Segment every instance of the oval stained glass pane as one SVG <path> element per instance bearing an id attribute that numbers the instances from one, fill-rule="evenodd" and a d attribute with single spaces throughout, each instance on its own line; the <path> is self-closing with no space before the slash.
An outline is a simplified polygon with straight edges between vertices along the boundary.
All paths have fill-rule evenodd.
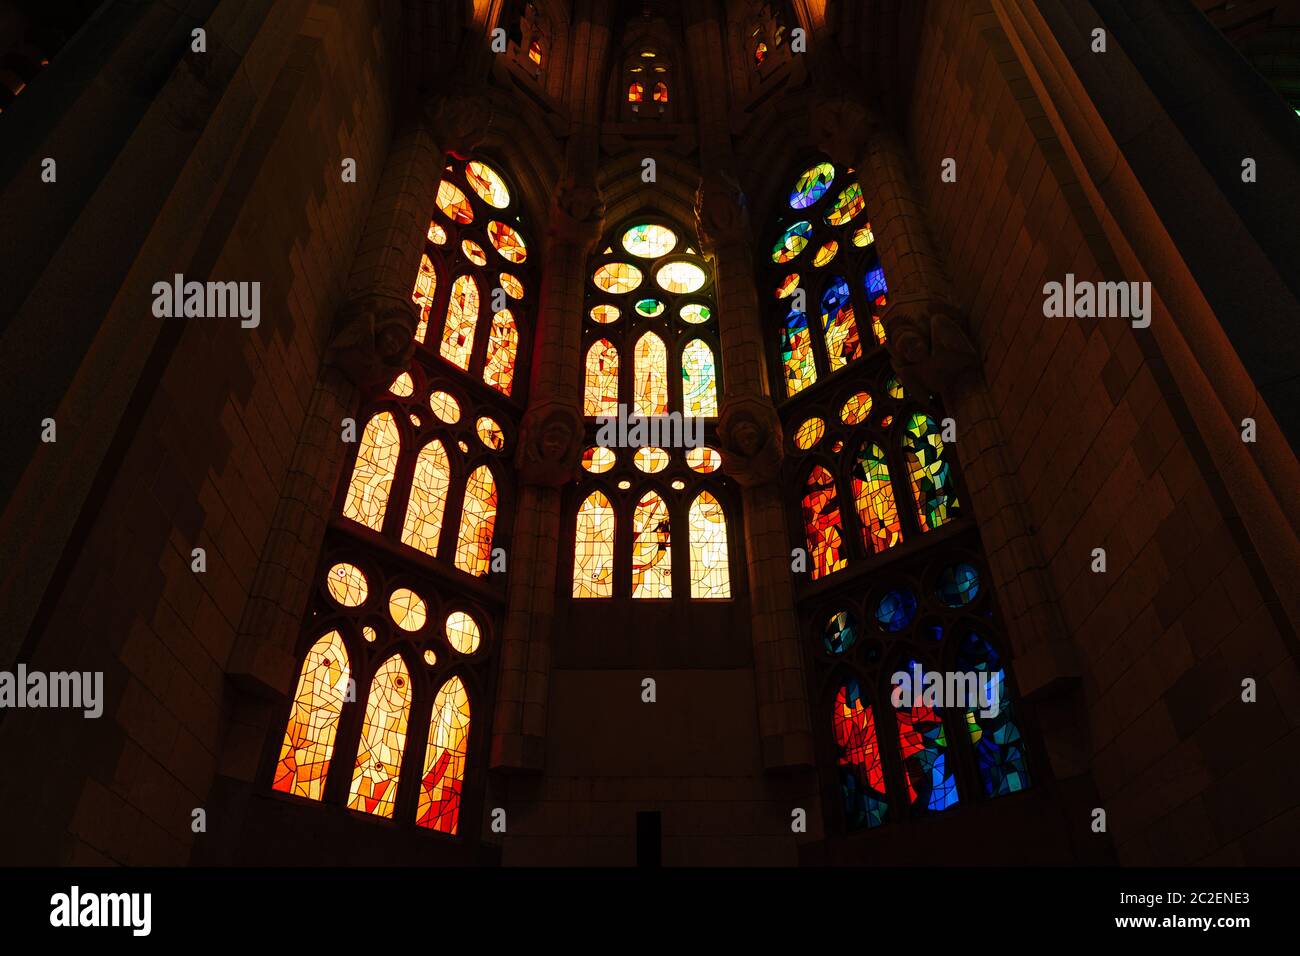
<path id="1" fill-rule="evenodd" d="M 894 633 L 906 629 L 915 618 L 918 606 L 917 598 L 910 589 L 900 588 L 886 593 L 877 602 L 874 612 L 878 624 L 887 632 Z"/>
<path id="2" fill-rule="evenodd" d="M 437 208 L 450 219 L 461 224 L 468 224 L 473 222 L 474 216 L 470 203 L 464 193 L 455 185 L 447 180 L 443 180 L 439 186 L 436 201 Z"/>
<path id="3" fill-rule="evenodd" d="M 841 420 L 848 425 L 855 425 L 865 421 L 870 414 L 872 406 L 872 397 L 864 391 L 855 394 L 847 400 L 841 410 Z"/>
<path id="4" fill-rule="evenodd" d="M 482 443 L 495 450 L 501 450 L 505 444 L 505 435 L 499 424 L 489 416 L 481 416 L 476 423 L 476 431 Z"/>
<path id="5" fill-rule="evenodd" d="M 666 291 L 676 294 L 687 294 L 695 292 L 702 288 L 707 282 L 707 275 L 701 267 L 693 263 L 681 261 L 667 263 L 656 272 L 655 277 L 657 284 Z"/>
<path id="6" fill-rule="evenodd" d="M 644 473 L 651 474 L 663 471 L 669 464 L 669 453 L 663 449 L 655 447 L 644 447 L 637 450 L 634 457 L 634 465 Z"/>
<path id="7" fill-rule="evenodd" d="M 694 471 L 704 474 L 716 472 L 721 468 L 721 456 L 715 449 L 705 446 L 687 449 L 686 458 L 687 465 Z"/>
<path id="8" fill-rule="evenodd" d="M 615 466 L 617 455 L 611 448 L 600 446 L 594 446 L 585 450 L 582 457 L 582 465 L 589 473 L 600 474 L 610 471 Z"/>
<path id="9" fill-rule="evenodd" d="M 460 408 L 458 402 L 447 392 L 439 390 L 431 393 L 430 398 L 430 406 L 436 417 L 447 424 L 454 424 L 460 420 Z"/>
<path id="10" fill-rule="evenodd" d="M 800 221 L 793 224 L 784 231 L 772 249 L 772 261 L 777 264 L 783 264 L 791 261 L 799 256 L 807 245 L 813 231 L 811 221 Z"/>
<path id="11" fill-rule="evenodd" d="M 946 567 L 940 572 L 936 585 L 936 590 L 939 598 L 948 607 L 956 608 L 970 604 L 978 595 L 980 588 L 980 581 L 978 571 L 969 563 L 962 562 Z"/>
<path id="12" fill-rule="evenodd" d="M 817 203 L 828 191 L 835 178 L 834 166 L 828 162 L 823 162 L 804 171 L 798 179 L 789 199 L 790 206 L 795 209 L 805 209 Z"/>
<path id="13" fill-rule="evenodd" d="M 857 229 L 853 235 L 853 243 L 856 247 L 863 248 L 869 246 L 875 242 L 873 231 L 869 222 L 867 224 Z"/>
<path id="14" fill-rule="evenodd" d="M 338 603 L 346 607 L 356 607 L 364 603 L 368 595 L 368 584 L 364 575 L 358 567 L 349 563 L 338 563 L 331 567 L 327 574 L 327 587 L 330 594 Z"/>
<path id="15" fill-rule="evenodd" d="M 427 239 L 432 243 L 436 245 L 444 245 L 448 240 L 446 230 L 440 225 L 431 221 L 427 233 Z"/>
<path id="16" fill-rule="evenodd" d="M 455 611 L 450 614 L 445 623 L 446 636 L 450 645 L 460 654 L 473 654 L 481 644 L 481 632 L 478 624 L 470 615 L 462 611 Z"/>
<path id="17" fill-rule="evenodd" d="M 466 257 L 474 264 L 478 266 L 482 266 L 486 264 L 487 260 L 486 254 L 479 244 L 468 239 L 462 240 L 462 250 Z"/>
<path id="18" fill-rule="evenodd" d="M 503 180 L 497 172 L 485 164 L 477 161 L 470 161 L 466 168 L 466 178 L 474 192 L 487 204 L 498 209 L 505 209 L 510 203 L 510 193 Z"/>
<path id="19" fill-rule="evenodd" d="M 825 217 L 825 222 L 829 225 L 837 227 L 848 223 L 863 211 L 865 205 L 863 199 L 860 184 L 855 183 L 841 192 Z"/>
<path id="20" fill-rule="evenodd" d="M 692 303 L 683 306 L 680 310 L 679 314 L 683 321 L 692 324 L 701 324 L 710 320 L 712 316 L 710 308 L 704 305 L 696 303 Z"/>
<path id="21" fill-rule="evenodd" d="M 636 302 L 636 309 L 639 314 L 645 317 L 650 318 L 656 317 L 662 314 L 665 309 L 664 303 L 655 299 L 643 299 Z"/>
<path id="22" fill-rule="evenodd" d="M 675 248 L 678 240 L 676 234 L 666 227 L 654 224 L 643 224 L 633 227 L 625 232 L 621 240 L 623 247 L 628 253 L 640 258 L 655 259 L 667 254 Z"/>
<path id="23" fill-rule="evenodd" d="M 643 275 L 640 269 L 630 263 L 612 262 L 600 266 L 593 275 L 593 281 L 598 288 L 610 294 L 616 295 L 629 292 L 639 287 L 643 279 Z"/>
<path id="24" fill-rule="evenodd" d="M 825 421 L 819 417 L 814 417 L 808 419 L 801 424 L 796 431 L 793 438 L 795 446 L 801 450 L 808 450 L 818 443 L 825 434 Z"/>
<path id="25" fill-rule="evenodd" d="M 526 259 L 526 245 L 522 236 L 512 227 L 505 223 L 493 220 L 488 224 L 488 238 L 493 246 L 507 261 L 517 264 L 523 263 Z"/>
<path id="26" fill-rule="evenodd" d="M 611 324 L 619 318 L 620 311 L 617 307 L 612 305 L 602 304 L 591 308 L 590 315 L 593 321 L 602 324 Z"/>
<path id="27" fill-rule="evenodd" d="M 523 283 L 518 278 L 511 274 L 502 272 L 499 277 L 502 287 L 508 296 L 517 300 L 523 299 L 525 293 L 525 289 Z"/>
<path id="28" fill-rule="evenodd" d="M 423 627 L 427 618 L 427 608 L 423 599 L 410 589 L 398 588 L 392 594 L 389 601 L 389 612 L 394 623 L 400 628 L 409 632 L 415 632 Z"/>
<path id="29" fill-rule="evenodd" d="M 818 251 L 814 259 L 813 265 L 817 268 L 823 267 L 833 260 L 838 252 L 839 246 L 837 241 L 831 240 L 824 244 Z"/>
<path id="30" fill-rule="evenodd" d="M 778 286 L 775 291 L 775 297 L 781 299 L 790 296 L 799 285 L 801 276 L 797 273 L 790 273 Z"/>

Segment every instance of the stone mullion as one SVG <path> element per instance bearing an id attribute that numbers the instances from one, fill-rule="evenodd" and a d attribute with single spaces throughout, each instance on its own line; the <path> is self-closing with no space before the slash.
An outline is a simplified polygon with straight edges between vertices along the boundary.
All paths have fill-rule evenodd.
<path id="1" fill-rule="evenodd" d="M 718 309 L 718 335 L 722 346 L 723 396 L 748 396 L 769 399 L 769 392 L 761 325 L 761 311 L 752 273 L 749 245 L 738 243 L 715 249 L 715 284 Z"/>

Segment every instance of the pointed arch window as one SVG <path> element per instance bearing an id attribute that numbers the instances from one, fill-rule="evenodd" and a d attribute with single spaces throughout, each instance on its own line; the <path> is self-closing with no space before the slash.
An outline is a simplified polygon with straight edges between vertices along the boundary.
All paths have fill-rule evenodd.
<path id="1" fill-rule="evenodd" d="M 305 619 L 299 682 L 284 724 L 276 728 L 280 756 L 268 785 L 275 793 L 348 807 L 358 822 L 382 818 L 434 840 L 464 834 L 465 793 L 482 794 L 483 780 L 477 768 L 486 728 L 471 728 L 470 707 L 492 706 L 476 696 L 495 674 L 495 640 L 503 608 L 468 586 L 468 577 L 493 574 L 492 548 L 508 545 L 509 528 L 497 515 L 510 488 L 510 470 L 524 402 L 516 370 L 531 348 L 537 281 L 528 255 L 529 233 L 516 201 L 517 192 L 498 168 L 481 157 L 448 156 L 443 161 L 412 289 L 421 317 L 411 366 L 364 395 L 355 419 L 360 431 L 324 542 Z"/>
<path id="2" fill-rule="evenodd" d="M 614 580 L 615 515 L 609 499 L 599 490 L 592 492 L 584 499 L 578 511 L 575 536 L 575 553 L 573 575 L 573 596 L 577 598 L 604 598 L 613 596 Z"/>
<path id="3" fill-rule="evenodd" d="M 802 506 L 804 528 L 807 540 L 811 576 L 816 580 L 843 568 L 848 561 L 843 546 L 843 534 L 838 495 L 834 477 L 828 469 L 819 464 L 814 466 L 808 477 Z"/>
<path id="4" fill-rule="evenodd" d="M 672 596 L 672 561 L 670 520 L 667 505 L 657 492 L 649 491 L 642 496 L 633 513 L 632 592 L 632 598 L 668 598 Z"/>
<path id="5" fill-rule="evenodd" d="M 691 504 L 688 514 L 688 527 L 691 567 L 691 598 L 727 598 L 731 596 L 726 516 L 721 504 L 711 492 L 705 490 L 700 493 Z"/>

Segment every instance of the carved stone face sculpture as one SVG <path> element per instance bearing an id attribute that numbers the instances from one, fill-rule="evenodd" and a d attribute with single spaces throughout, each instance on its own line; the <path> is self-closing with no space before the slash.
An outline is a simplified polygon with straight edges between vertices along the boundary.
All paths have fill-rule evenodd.
<path id="1" fill-rule="evenodd" d="M 388 310 L 379 316 L 375 330 L 375 343 L 376 351 L 381 360 L 387 363 L 402 357 L 412 339 L 412 334 L 405 316 Z"/>
<path id="2" fill-rule="evenodd" d="M 540 441 L 542 457 L 549 461 L 560 462 L 568 451 L 572 435 L 568 423 L 561 418 L 554 418 L 544 426 Z"/>
<path id="3" fill-rule="evenodd" d="M 737 450 L 743 455 L 750 458 L 754 457 L 762 448 L 765 443 L 765 438 L 757 423 L 745 418 L 734 425 L 733 435 Z"/>

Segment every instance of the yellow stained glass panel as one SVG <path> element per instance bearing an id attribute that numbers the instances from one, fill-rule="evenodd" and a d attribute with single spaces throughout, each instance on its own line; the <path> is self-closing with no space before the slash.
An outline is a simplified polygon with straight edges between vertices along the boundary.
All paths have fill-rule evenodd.
<path id="1" fill-rule="evenodd" d="M 489 166 L 479 161 L 470 161 L 466 167 L 466 178 L 470 186 L 483 201 L 494 208 L 505 209 L 510 203 L 510 193 L 501 176 Z"/>
<path id="2" fill-rule="evenodd" d="M 721 599 L 730 597 L 730 587 L 726 519 L 722 506 L 710 492 L 702 491 L 691 505 L 688 514 L 690 558 L 691 597 L 697 599 Z"/>
<path id="3" fill-rule="evenodd" d="M 308 651 L 301 670 L 272 785 L 274 790 L 316 800 L 322 798 L 341 714 L 347 693 L 350 674 L 349 658 L 339 631 L 333 630 L 322 636 Z"/>
<path id="4" fill-rule="evenodd" d="M 436 554 L 450 483 L 450 468 L 448 456 L 441 442 L 434 440 L 425 446 L 417 457 L 402 535 L 402 542 L 432 556 Z"/>
<path id="5" fill-rule="evenodd" d="M 388 818 L 393 817 L 412 696 L 409 674 L 400 656 L 394 655 L 381 665 L 372 682 L 365 712 L 348 803 L 349 808 Z"/>
<path id="6" fill-rule="evenodd" d="M 485 465 L 477 468 L 470 476 L 466 485 L 455 564 L 458 569 L 477 576 L 485 576 L 490 570 L 491 553 L 498 499 L 495 481 L 490 469 Z"/>
<path id="7" fill-rule="evenodd" d="M 575 532 L 575 551 L 572 595 L 576 598 L 598 598 L 609 597 L 613 594 L 615 518 L 610 502 L 601 491 L 593 491 L 583 502 L 578 511 Z"/>
<path id="8" fill-rule="evenodd" d="M 453 649 L 462 654 L 471 654 L 476 652 L 481 642 L 481 631 L 476 621 L 468 613 L 461 611 L 454 611 L 448 617 L 445 623 L 446 636 Z"/>
<path id="9" fill-rule="evenodd" d="M 346 607 L 355 607 L 363 604 L 368 595 L 368 585 L 364 574 L 358 567 L 349 563 L 338 563 L 331 567 L 327 574 L 327 589 L 335 601 Z"/>
<path id="10" fill-rule="evenodd" d="M 471 719 L 469 698 L 460 677 L 452 676 L 435 695 L 422 774 L 416 821 L 417 825 L 452 835 L 456 835 Z"/>
<path id="11" fill-rule="evenodd" d="M 672 563 L 671 558 L 671 541 L 669 512 L 664 501 L 657 493 L 651 491 L 644 494 L 634 510 L 632 526 L 633 536 L 632 563 L 632 598 L 637 599 L 671 598 Z"/>
<path id="12" fill-rule="evenodd" d="M 454 282 L 448 304 L 440 351 L 441 356 L 460 368 L 467 370 L 472 356 L 474 334 L 479 315 L 479 291 L 473 276 L 461 275 Z"/>
<path id="13" fill-rule="evenodd" d="M 391 413 L 381 412 L 372 417 L 364 430 L 343 506 L 343 516 L 378 531 L 382 529 L 383 520 L 400 451 L 400 435 L 396 421 Z"/>

